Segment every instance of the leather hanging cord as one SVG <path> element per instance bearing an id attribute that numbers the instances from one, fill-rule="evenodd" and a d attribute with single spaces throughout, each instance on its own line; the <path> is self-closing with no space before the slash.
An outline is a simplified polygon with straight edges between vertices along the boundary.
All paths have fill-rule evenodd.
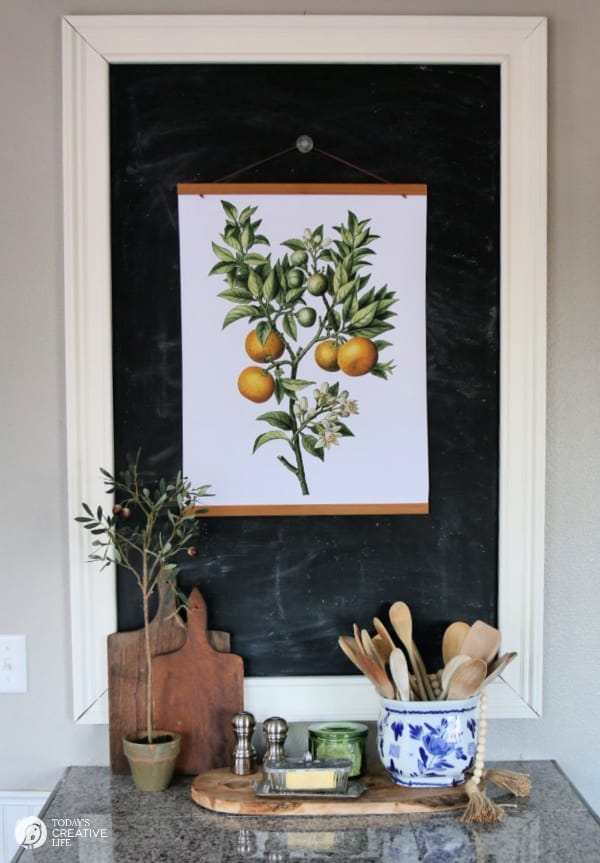
<path id="1" fill-rule="evenodd" d="M 230 181 L 240 174 L 266 163 L 274 160 L 293 151 L 297 148 L 294 145 L 270 156 L 249 164 L 219 179 L 211 181 L 215 183 L 221 183 Z"/>
<path id="2" fill-rule="evenodd" d="M 341 157 L 313 145 L 312 140 L 307 136 L 300 136 L 296 145 L 289 147 L 274 154 L 251 163 L 214 181 L 215 184 L 227 182 L 254 168 L 279 158 L 296 150 L 303 154 L 313 151 L 320 155 L 337 162 L 355 171 L 385 184 L 391 183 L 391 181 L 384 178 Z M 310 141 L 310 147 L 301 148 L 298 142 L 302 139 Z"/>
<path id="3" fill-rule="evenodd" d="M 389 184 L 391 181 L 381 177 L 378 175 L 340 157 L 316 147 L 315 146 L 314 151 L 328 158 L 336 161 L 358 172 L 377 180 L 379 182 Z"/>

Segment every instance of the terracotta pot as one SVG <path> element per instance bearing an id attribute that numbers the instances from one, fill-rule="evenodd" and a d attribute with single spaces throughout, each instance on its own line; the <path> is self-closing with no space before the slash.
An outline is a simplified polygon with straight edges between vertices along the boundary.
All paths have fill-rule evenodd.
<path id="1" fill-rule="evenodd" d="M 180 750 L 181 740 L 182 735 L 164 730 L 155 730 L 153 736 L 162 742 L 139 742 L 148 736 L 144 731 L 127 735 L 123 739 L 123 749 L 128 760 L 135 785 L 138 790 L 147 791 L 160 791 L 166 789 L 170 784 L 174 771 L 176 760 Z M 165 737 L 170 738 L 163 741 Z"/>

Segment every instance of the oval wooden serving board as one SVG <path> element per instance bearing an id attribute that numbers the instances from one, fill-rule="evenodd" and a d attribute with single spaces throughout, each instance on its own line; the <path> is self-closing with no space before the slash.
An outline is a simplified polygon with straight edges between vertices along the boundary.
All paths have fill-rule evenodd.
<path id="1" fill-rule="evenodd" d="M 297 797 L 266 798 L 257 796 L 252 785 L 252 781 L 259 781 L 262 777 L 261 772 L 248 776 L 236 776 L 227 768 L 220 768 L 197 776 L 191 787 L 191 796 L 195 803 L 209 810 L 226 814 L 284 816 L 309 815 L 313 816 L 378 815 L 399 813 L 436 812 L 461 808 L 468 802 L 463 785 L 452 788 L 405 788 L 394 785 L 386 774 L 361 777 L 359 781 L 367 785 L 367 792 L 355 799 L 312 797 Z"/>

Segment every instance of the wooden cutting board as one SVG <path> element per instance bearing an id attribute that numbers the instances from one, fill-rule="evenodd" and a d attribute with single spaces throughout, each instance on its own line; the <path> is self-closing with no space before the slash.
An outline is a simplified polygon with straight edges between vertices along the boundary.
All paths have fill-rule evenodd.
<path id="1" fill-rule="evenodd" d="M 243 815 L 294 816 L 349 816 L 376 815 L 423 812 L 433 813 L 465 807 L 468 801 L 463 785 L 452 788 L 405 788 L 394 785 L 386 773 L 361 777 L 358 781 L 367 785 L 367 790 L 360 797 L 353 799 L 313 797 L 258 797 L 251 783 L 262 778 L 261 772 L 248 776 L 236 776 L 228 769 L 218 769 L 200 775 L 192 782 L 191 797 L 199 805 L 209 810 L 222 813 Z"/>
<path id="2" fill-rule="evenodd" d="M 122 750 L 122 737 L 133 730 L 143 729 L 146 725 L 145 691 L 146 671 L 144 629 L 127 632 L 113 633 L 107 638 L 108 664 L 110 765 L 113 773 L 129 773 L 129 766 Z M 187 640 L 187 626 L 176 613 L 173 594 L 160 585 L 158 609 L 149 627 L 152 653 L 153 657 L 181 650 Z M 208 639 L 215 650 L 228 653 L 230 649 L 230 637 L 228 633 L 217 631 L 208 631 Z"/>
<path id="3" fill-rule="evenodd" d="M 198 589 L 194 587 L 187 610 L 187 637 L 183 646 L 176 652 L 157 656 L 153 663 L 156 727 L 179 732 L 182 736 L 181 752 L 176 765 L 177 772 L 193 775 L 216 768 L 230 765 L 232 752 L 236 741 L 231 721 L 234 714 L 243 709 L 243 686 L 244 682 L 243 661 L 240 656 L 215 650 L 208 638 L 206 605 Z"/>

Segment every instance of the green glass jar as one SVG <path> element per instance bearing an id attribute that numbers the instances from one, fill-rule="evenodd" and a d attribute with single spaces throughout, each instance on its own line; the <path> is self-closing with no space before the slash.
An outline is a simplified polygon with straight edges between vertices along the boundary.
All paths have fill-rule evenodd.
<path id="1" fill-rule="evenodd" d="M 355 778 L 366 772 L 366 748 L 368 729 L 366 725 L 360 723 L 346 722 L 324 722 L 310 725 L 308 730 L 309 742 L 309 749 L 312 756 L 321 760 L 342 758 L 351 760 L 352 764 L 349 778 Z"/>

